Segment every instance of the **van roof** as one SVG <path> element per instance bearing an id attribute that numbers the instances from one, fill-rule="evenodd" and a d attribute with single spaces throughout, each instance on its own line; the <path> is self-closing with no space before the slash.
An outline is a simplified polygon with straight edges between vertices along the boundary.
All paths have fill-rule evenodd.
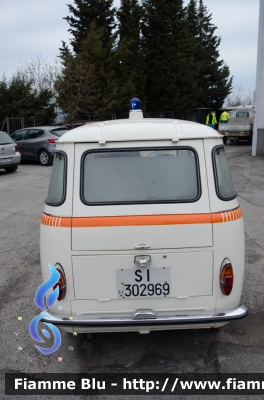
<path id="1" fill-rule="evenodd" d="M 58 139 L 57 143 L 67 143 L 100 142 L 102 143 L 109 142 L 146 141 L 151 140 L 172 140 L 176 142 L 181 139 L 214 138 L 223 137 L 217 131 L 202 124 L 187 121 L 167 119 L 153 119 L 147 118 L 138 120 L 124 119 L 99 122 L 95 122 L 91 124 L 72 129 L 65 133 Z"/>

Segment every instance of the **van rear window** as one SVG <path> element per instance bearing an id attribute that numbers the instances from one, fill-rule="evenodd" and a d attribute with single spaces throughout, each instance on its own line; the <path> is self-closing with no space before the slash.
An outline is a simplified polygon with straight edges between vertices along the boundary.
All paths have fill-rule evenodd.
<path id="1" fill-rule="evenodd" d="M 81 200 L 86 204 L 91 205 L 145 203 L 192 202 L 197 200 L 200 196 L 200 186 L 198 157 L 196 151 L 190 148 L 156 148 L 146 149 L 90 151 L 85 153 L 82 158 Z"/>
<path id="2" fill-rule="evenodd" d="M 216 192 L 218 196 L 221 200 L 225 200 L 225 201 L 234 199 L 236 197 L 236 193 L 234 188 L 230 171 L 227 161 L 225 151 L 223 146 L 214 148 L 213 153 L 213 160 L 214 168 L 215 182 Z"/>
<path id="3" fill-rule="evenodd" d="M 248 112 L 242 111 L 244 112 L 237 112 L 236 114 L 236 118 L 248 118 L 249 116 L 249 112 Z"/>
<path id="4" fill-rule="evenodd" d="M 54 158 L 52 171 L 49 186 L 48 195 L 46 199 L 46 204 L 54 206 L 58 206 L 62 204 L 65 200 L 66 192 L 66 155 L 61 152 L 56 152 Z"/>

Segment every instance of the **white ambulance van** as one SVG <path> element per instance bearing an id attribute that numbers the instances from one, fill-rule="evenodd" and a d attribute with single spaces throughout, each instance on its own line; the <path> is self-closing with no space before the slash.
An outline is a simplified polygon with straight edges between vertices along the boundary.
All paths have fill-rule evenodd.
<path id="1" fill-rule="evenodd" d="M 242 213 L 232 181 L 221 136 L 216 130 L 193 122 L 160 118 L 144 120 L 138 99 L 132 99 L 129 119 L 98 122 L 68 131 L 57 142 L 51 179 L 42 217 L 40 232 L 41 263 L 43 282 L 49 278 L 49 263 L 60 272 L 58 301 L 49 309 L 48 318 L 43 316 L 42 321 L 59 326 L 69 332 L 87 332 L 136 331 L 143 334 L 155 330 L 197 328 L 215 328 L 247 315 L 247 308 L 240 304 L 244 272 L 244 233 Z"/>

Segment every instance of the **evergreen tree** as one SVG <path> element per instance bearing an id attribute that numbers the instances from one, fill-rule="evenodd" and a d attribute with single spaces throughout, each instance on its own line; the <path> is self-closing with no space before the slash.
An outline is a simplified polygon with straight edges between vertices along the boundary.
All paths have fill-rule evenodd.
<path id="1" fill-rule="evenodd" d="M 53 91 L 52 91 L 48 89 L 43 89 L 39 91 L 35 97 L 32 113 L 31 117 L 35 118 L 36 125 L 53 125 L 56 117 L 55 104 L 54 94 Z"/>
<path id="2" fill-rule="evenodd" d="M 23 80 L 19 74 L 13 76 L 8 82 L 5 78 L 0 84 L 0 120 L 3 120 L 7 117 L 12 118 L 23 117 L 34 117 L 37 125 L 48 125 L 53 123 L 56 116 L 54 100 L 52 91 L 48 89 L 44 89 L 38 90 L 34 88 L 32 82 Z"/>
<path id="3" fill-rule="evenodd" d="M 204 107 L 217 108 L 221 107 L 227 95 L 231 92 L 232 84 L 232 76 L 230 79 L 230 72 L 228 67 L 223 60 L 219 60 L 219 52 L 218 48 L 220 44 L 221 39 L 215 35 L 216 26 L 211 23 L 212 15 L 208 13 L 207 8 L 203 5 L 203 0 L 199 0 L 199 4 L 194 0 L 190 0 L 187 10 L 187 21 L 189 29 L 196 41 L 196 54 L 197 66 L 199 73 L 199 88 L 201 94 L 199 98 L 199 106 Z"/>
<path id="4" fill-rule="evenodd" d="M 190 0 L 188 5 L 186 8 L 186 21 L 189 31 L 195 39 L 198 39 L 200 32 L 199 27 L 199 22 L 197 4 L 197 0 Z M 195 52 L 197 56 L 198 54 L 198 40 L 197 41 L 196 45 L 197 44 Z"/>
<path id="5" fill-rule="evenodd" d="M 63 65 L 62 77 L 57 82 L 56 88 L 58 92 L 58 100 L 60 105 L 69 109 L 75 104 L 76 108 L 75 118 L 81 113 L 85 117 L 84 109 L 88 113 L 93 112 L 99 114 L 113 113 L 117 104 L 117 88 L 115 84 L 115 74 L 116 60 L 114 52 L 114 43 L 116 39 L 116 34 L 111 33 L 115 25 L 114 18 L 115 10 L 112 6 L 114 0 L 74 0 L 75 6 L 69 5 L 69 9 L 72 15 L 65 18 L 70 25 L 70 31 L 73 37 L 70 42 L 73 50 L 72 53 L 63 41 L 60 51 L 60 55 Z M 69 72 L 74 71 L 74 76 L 70 80 L 76 90 L 70 90 L 66 92 L 64 89 L 69 85 Z M 85 91 L 86 95 L 84 99 L 76 99 L 77 93 L 81 96 L 84 92 L 80 86 L 85 83 Z M 68 102 L 70 93 L 73 97 L 72 101 Z M 85 79 L 85 64 L 87 72 L 87 79 Z M 81 73 L 82 77 L 78 78 L 78 73 Z M 65 102 L 67 96 L 68 107 Z M 82 111 L 76 110 L 81 107 Z M 69 115 L 73 115 L 71 111 Z"/>
<path id="6" fill-rule="evenodd" d="M 182 110 L 189 111 L 194 109 L 197 104 L 198 90 L 198 85 L 197 68 L 195 56 L 195 39 L 190 33 L 185 20 L 185 14 L 182 0 L 143 0 L 144 13 L 142 27 L 142 36 L 144 53 L 145 73 L 147 77 L 145 90 L 147 99 L 146 102 L 148 111 L 171 110 Z"/>
<path id="7" fill-rule="evenodd" d="M 115 69 L 116 73 L 116 83 L 121 90 L 119 90 L 118 99 L 119 104 L 117 112 L 128 112 L 130 100 L 134 97 L 139 97 L 143 104 L 144 100 L 144 86 L 145 80 L 143 68 L 143 57 L 140 36 L 140 23 L 142 16 L 142 7 L 139 5 L 138 0 L 121 0 L 121 6 L 117 12 L 118 24 L 118 44 L 115 50 L 115 55 L 116 65 Z"/>
<path id="8" fill-rule="evenodd" d="M 119 22 L 118 27 L 118 31 L 120 36 L 120 40 L 125 38 L 128 40 L 134 40 L 136 50 L 138 49 L 140 38 L 140 22 L 142 15 L 142 8 L 138 2 L 138 0 L 121 0 L 121 5 L 117 12 L 117 17 Z"/>
<path id="9" fill-rule="evenodd" d="M 128 116 L 130 100 L 134 97 L 141 97 L 137 89 L 137 85 L 138 77 L 137 72 L 134 67 L 133 57 L 136 56 L 131 49 L 133 45 L 131 41 L 127 41 L 124 37 L 119 43 L 113 54 L 112 64 L 113 66 L 112 82 L 111 86 L 112 94 L 114 94 L 115 106 L 112 111 L 116 114 L 125 113 L 126 118 Z"/>
<path id="10" fill-rule="evenodd" d="M 117 88 L 114 86 L 113 55 L 106 46 L 103 46 L 102 39 L 103 31 L 92 22 L 87 32 L 87 36 L 80 45 L 79 54 L 72 54 L 65 45 L 61 50 L 61 58 L 63 66 L 62 75 L 55 85 L 58 95 L 58 103 L 71 119 L 86 117 L 91 113 L 96 115 L 112 113 L 116 105 L 116 94 Z"/>
<path id="11" fill-rule="evenodd" d="M 88 118 L 87 116 L 94 113 L 98 105 L 98 101 L 100 97 L 100 85 L 94 65 L 88 64 L 84 55 L 81 53 L 76 56 L 69 54 L 64 58 L 62 72 L 61 76 L 57 80 L 55 84 L 55 88 L 57 95 L 57 103 L 63 112 L 63 113 L 67 115 L 67 122 L 76 119 Z"/>
<path id="12" fill-rule="evenodd" d="M 115 27 L 115 10 L 113 7 L 113 0 L 74 0 L 75 5 L 68 5 L 71 15 L 64 18 L 69 24 L 70 26 L 69 32 L 72 34 L 73 38 L 70 42 L 76 55 L 81 51 L 83 41 L 87 38 L 92 22 L 96 29 L 101 29 L 102 31 L 101 39 L 103 46 L 108 46 L 112 36 L 112 32 Z"/>

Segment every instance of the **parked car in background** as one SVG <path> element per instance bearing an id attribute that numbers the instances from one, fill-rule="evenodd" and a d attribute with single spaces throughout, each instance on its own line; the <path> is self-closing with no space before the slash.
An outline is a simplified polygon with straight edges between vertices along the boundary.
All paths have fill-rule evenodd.
<path id="1" fill-rule="evenodd" d="M 56 126 L 40 126 L 34 127 L 21 129 L 15 132 L 11 135 L 12 139 L 17 143 L 21 156 L 22 160 L 38 160 L 43 166 L 47 166 L 52 164 L 55 150 L 56 146 L 56 142 L 60 136 L 64 133 L 70 129 L 66 127 Z"/>
<path id="2" fill-rule="evenodd" d="M 0 169 L 5 169 L 7 173 L 8 172 L 14 172 L 16 171 L 21 160 L 21 155 L 19 151 L 18 146 L 14 141 L 6 132 L 0 131 Z"/>

